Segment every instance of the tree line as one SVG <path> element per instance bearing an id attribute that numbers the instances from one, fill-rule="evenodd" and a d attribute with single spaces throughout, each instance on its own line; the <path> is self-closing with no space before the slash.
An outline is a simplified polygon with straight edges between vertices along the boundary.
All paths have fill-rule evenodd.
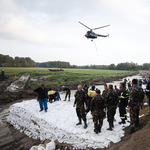
<path id="1" fill-rule="evenodd" d="M 36 67 L 36 63 L 29 57 L 24 57 L 26 58 L 22 57 L 14 57 L 16 58 L 11 57 L 8 55 L 4 55 L 0 54 L 0 67 Z"/>
<path id="2" fill-rule="evenodd" d="M 70 63 L 69 62 L 59 61 L 47 61 L 49 62 L 36 63 L 36 67 L 50 68 L 70 68 Z"/>
<path id="3" fill-rule="evenodd" d="M 144 63 L 143 65 L 139 65 L 136 63 L 130 62 L 132 63 L 126 62 L 124 63 L 118 63 L 117 65 L 113 64 L 107 65 L 92 65 L 80 66 L 72 65 L 71 68 L 75 68 L 90 69 L 99 69 L 114 70 L 136 70 L 134 71 L 139 70 L 149 70 L 150 68 L 150 63 Z"/>
<path id="4" fill-rule="evenodd" d="M 112 63 L 113 64 L 107 65 L 88 65 L 82 66 L 72 65 L 71 66 L 69 62 L 61 61 L 53 61 L 43 62 L 41 63 L 37 62 L 37 63 L 29 57 L 17 57 L 13 58 L 8 55 L 4 55 L 0 54 L 0 67 L 34 67 L 51 68 L 70 68 L 93 69 L 98 69 L 115 70 L 149 70 L 150 68 L 150 63 L 145 63 L 141 65 L 139 65 L 136 63 L 130 62 L 132 63 L 127 62 L 123 63 L 119 63 L 116 65 Z"/>

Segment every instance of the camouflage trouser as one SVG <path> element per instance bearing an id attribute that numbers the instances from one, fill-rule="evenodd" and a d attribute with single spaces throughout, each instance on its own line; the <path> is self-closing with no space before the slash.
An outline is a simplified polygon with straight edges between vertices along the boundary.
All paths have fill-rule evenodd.
<path id="1" fill-rule="evenodd" d="M 130 110 L 130 117 L 131 123 L 131 127 L 134 127 L 139 124 L 139 107 L 135 106 L 136 107 L 131 107 Z"/>
<path id="2" fill-rule="evenodd" d="M 76 111 L 78 118 L 82 118 L 84 122 L 85 121 L 86 121 L 85 109 L 84 106 L 78 106 L 77 104 Z"/>
<path id="3" fill-rule="evenodd" d="M 107 107 L 107 119 L 109 123 L 114 120 L 114 118 L 116 111 L 116 107 L 114 106 L 110 106 L 112 107 Z"/>
<path id="4" fill-rule="evenodd" d="M 66 101 L 67 97 L 67 95 L 70 101 L 70 98 L 71 92 L 69 91 L 70 92 L 66 92 L 65 99 Z"/>
<path id="5" fill-rule="evenodd" d="M 88 113 L 90 111 L 91 101 L 93 97 L 88 97 L 87 103 L 88 107 L 85 112 Z"/>
<path id="6" fill-rule="evenodd" d="M 103 120 L 104 114 L 105 114 L 103 110 L 98 112 L 97 111 L 93 112 L 92 111 L 93 116 L 94 126 L 95 131 L 100 131 L 103 124 Z"/>

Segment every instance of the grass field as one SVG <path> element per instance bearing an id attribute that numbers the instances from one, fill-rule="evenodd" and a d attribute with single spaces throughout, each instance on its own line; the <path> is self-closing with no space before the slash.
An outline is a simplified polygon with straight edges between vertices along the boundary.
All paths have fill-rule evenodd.
<path id="1" fill-rule="evenodd" d="M 18 75 L 26 73 L 30 73 L 31 75 L 31 77 L 41 76 L 48 75 L 52 75 L 47 78 L 43 78 L 42 81 L 44 83 L 48 86 L 52 86 L 57 85 L 61 83 L 73 81 L 82 81 L 91 79 L 102 78 L 108 77 L 119 76 L 132 73 L 135 71 L 127 71 L 113 70 L 109 70 L 91 69 L 64 69 L 64 71 L 55 72 L 51 72 L 47 69 L 49 68 L 11 68 L 7 67 L 2 69 L 6 70 L 5 71 L 5 75 L 10 77 L 14 75 Z M 40 84 L 40 82 L 38 81 L 34 81 L 30 80 L 29 82 L 28 80 L 28 85 L 34 88 L 38 87 Z"/>
<path id="2" fill-rule="evenodd" d="M 112 70 L 108 70 L 92 69 L 64 69 L 64 71 L 58 72 L 50 72 L 48 69 L 50 68 L 23 68 L 7 67 L 3 67 L 3 68 L 5 71 L 5 75 L 9 76 L 18 75 L 26 73 L 30 73 L 32 77 L 33 76 L 50 75 L 68 75 L 66 74 L 74 75 L 72 74 L 77 75 L 81 75 L 86 76 L 86 75 L 106 77 L 104 76 L 115 76 L 129 74 L 135 72 L 133 71 L 128 71 Z"/>

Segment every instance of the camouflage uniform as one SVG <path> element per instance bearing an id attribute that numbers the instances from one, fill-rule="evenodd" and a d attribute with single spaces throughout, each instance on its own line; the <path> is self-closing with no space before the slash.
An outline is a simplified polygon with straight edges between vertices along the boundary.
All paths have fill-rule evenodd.
<path id="1" fill-rule="evenodd" d="M 102 97 L 104 98 L 104 102 L 106 105 L 106 97 L 108 93 L 109 90 L 107 89 L 108 90 L 103 90 Z M 106 118 L 106 107 L 104 110 L 105 116 L 104 114 L 104 118 Z"/>
<path id="2" fill-rule="evenodd" d="M 130 114 L 131 124 L 131 128 L 133 128 L 133 131 L 135 127 L 139 125 L 139 110 L 140 102 L 143 100 L 144 96 L 143 89 L 140 87 L 136 86 L 135 85 L 131 91 L 130 98 L 129 107 L 130 105 Z"/>
<path id="3" fill-rule="evenodd" d="M 110 91 L 108 90 L 103 90 L 102 97 L 104 97 L 105 100 L 105 96 L 106 97 L 108 92 Z"/>
<path id="4" fill-rule="evenodd" d="M 94 123 L 94 128 L 95 128 L 94 130 L 96 133 L 101 132 L 101 128 L 103 124 L 104 110 L 103 111 L 104 107 L 104 98 L 99 95 L 98 95 L 92 99 L 91 104 L 91 111 L 93 115 Z"/>
<path id="5" fill-rule="evenodd" d="M 118 97 L 115 91 L 113 90 L 109 90 L 109 92 L 107 94 L 106 99 L 107 113 L 107 119 L 109 123 L 110 128 L 114 127 L 113 122 L 116 111 L 116 109 L 118 102 Z"/>
<path id="6" fill-rule="evenodd" d="M 84 91 L 83 90 L 81 91 L 77 91 L 74 104 L 76 104 L 76 112 L 79 119 L 81 119 L 82 117 L 83 121 L 86 121 L 85 109 L 84 104 L 84 102 L 87 106 L 86 96 Z"/>

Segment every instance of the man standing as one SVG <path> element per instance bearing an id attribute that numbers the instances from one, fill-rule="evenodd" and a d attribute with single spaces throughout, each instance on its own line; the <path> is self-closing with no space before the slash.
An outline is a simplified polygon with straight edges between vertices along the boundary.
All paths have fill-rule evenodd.
<path id="1" fill-rule="evenodd" d="M 62 86 L 63 92 L 61 93 L 65 93 L 66 91 L 65 100 L 63 101 L 66 101 L 67 97 L 68 95 L 68 98 L 69 96 L 68 101 L 70 101 L 70 97 L 71 93 L 70 89 L 68 87 Z"/>
<path id="2" fill-rule="evenodd" d="M 103 98 L 104 96 L 104 103 L 106 103 L 106 97 L 108 93 L 108 91 L 107 84 L 104 84 L 104 89 L 102 95 Z M 106 109 L 105 107 L 104 112 L 105 112 L 104 119 L 106 118 Z"/>
<path id="3" fill-rule="evenodd" d="M 33 93 L 38 94 L 38 98 L 40 107 L 40 112 L 43 111 L 43 103 L 44 105 L 44 109 L 46 113 L 48 108 L 47 105 L 47 98 L 49 98 L 47 89 L 46 88 L 45 84 L 41 84 L 41 87 L 38 88 L 33 91 L 35 92 Z"/>
<path id="4" fill-rule="evenodd" d="M 85 84 L 83 88 L 83 89 L 87 95 L 88 91 L 89 88 L 87 84 Z"/>
<path id="5" fill-rule="evenodd" d="M 1 69 L 1 75 L 4 76 L 5 74 L 3 69 Z"/>
<path id="6" fill-rule="evenodd" d="M 88 107 L 85 112 L 86 114 L 90 111 L 91 107 L 90 109 L 91 104 L 91 100 L 96 96 L 95 86 L 94 84 L 88 92 L 87 95 L 87 101 Z"/>
<path id="7" fill-rule="evenodd" d="M 149 100 L 149 111 L 150 109 L 150 76 L 146 87 L 146 95 L 148 96 Z"/>
<path id="8" fill-rule="evenodd" d="M 113 85 L 109 85 L 108 90 L 109 90 L 106 96 L 106 100 L 107 114 L 107 119 L 109 123 L 109 127 L 110 128 L 106 129 L 112 131 L 113 126 L 114 128 L 113 120 L 114 122 L 114 117 L 115 115 L 118 102 L 118 97 L 115 91 L 114 89 L 113 91 Z"/>
<path id="9" fill-rule="evenodd" d="M 119 90 L 115 84 L 115 89 L 114 89 L 117 95 L 119 94 Z"/>
<path id="10" fill-rule="evenodd" d="M 143 90 L 142 88 L 137 86 L 137 79 L 133 79 L 132 82 L 133 87 L 131 91 L 129 106 L 130 106 L 130 113 L 131 127 L 130 131 L 127 133 L 131 134 L 135 132 L 135 127 L 138 127 L 139 125 L 139 110 L 140 102 L 143 100 L 144 96 Z"/>
<path id="11" fill-rule="evenodd" d="M 74 106 L 74 108 L 76 104 L 76 111 L 79 121 L 80 122 L 75 125 L 79 125 L 82 124 L 81 117 L 84 122 L 84 126 L 85 130 L 87 127 L 86 118 L 85 111 L 84 102 L 86 105 L 87 106 L 86 96 L 84 90 L 83 92 L 82 87 L 80 84 L 78 87 L 78 91 L 77 91 L 75 99 Z"/>
<path id="12" fill-rule="evenodd" d="M 125 123 L 126 115 L 126 110 L 127 102 L 126 95 L 127 97 L 126 92 L 126 88 L 124 83 L 122 83 L 124 82 L 120 83 L 119 89 L 120 87 L 119 98 L 119 110 L 121 121 L 121 122 L 118 123 L 120 124 L 125 124 L 126 122 Z"/>
<path id="13" fill-rule="evenodd" d="M 91 111 L 93 115 L 94 125 L 94 131 L 97 135 L 100 131 L 101 133 L 101 128 L 103 124 L 104 110 L 103 111 L 104 107 L 104 98 L 102 98 L 100 94 L 100 90 L 96 90 L 96 97 L 93 98 L 91 102 Z"/>
<path id="14" fill-rule="evenodd" d="M 107 84 L 104 84 L 104 89 L 102 95 L 104 98 L 105 98 L 108 92 Z"/>

